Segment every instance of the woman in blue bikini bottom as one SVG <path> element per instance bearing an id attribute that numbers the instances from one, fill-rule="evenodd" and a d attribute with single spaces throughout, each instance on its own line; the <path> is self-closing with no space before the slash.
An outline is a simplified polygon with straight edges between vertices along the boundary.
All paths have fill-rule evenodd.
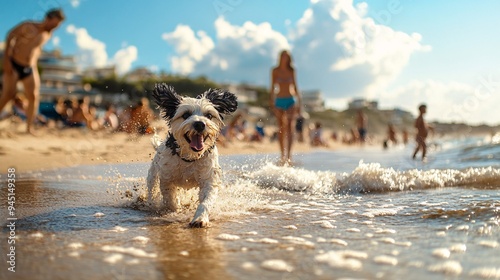
<path id="1" fill-rule="evenodd" d="M 275 100 L 275 107 L 278 109 L 284 110 L 285 111 L 293 107 L 295 103 L 296 102 L 294 97 L 292 96 L 288 97 L 276 97 Z"/>

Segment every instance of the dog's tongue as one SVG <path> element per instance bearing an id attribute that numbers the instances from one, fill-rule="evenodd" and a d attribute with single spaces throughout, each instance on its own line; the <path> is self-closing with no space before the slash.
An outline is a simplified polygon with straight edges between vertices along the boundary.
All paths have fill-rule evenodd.
<path id="1" fill-rule="evenodd" d="M 196 134 L 192 136 L 191 139 L 190 147 L 195 150 L 197 151 L 201 151 L 203 149 L 204 143 L 203 136 L 200 134 Z"/>

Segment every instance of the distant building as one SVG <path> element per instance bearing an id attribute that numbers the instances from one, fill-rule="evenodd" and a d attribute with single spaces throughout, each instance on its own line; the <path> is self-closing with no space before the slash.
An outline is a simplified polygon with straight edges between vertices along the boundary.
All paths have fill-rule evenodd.
<path id="1" fill-rule="evenodd" d="M 257 92 L 254 90 L 249 89 L 244 87 L 245 86 L 231 84 L 226 86 L 228 90 L 236 95 L 238 100 L 238 103 L 243 103 L 245 104 L 251 102 L 256 102 L 258 97 Z"/>
<path id="2" fill-rule="evenodd" d="M 85 95 L 91 97 L 91 101 L 99 104 L 102 97 L 97 91 L 91 89 L 91 85 L 83 85 L 83 75 L 78 69 L 74 56 L 65 56 L 61 54 L 61 51 L 56 49 L 52 51 L 44 51 L 38 61 L 38 67 L 40 70 L 40 97 L 41 101 L 51 101 L 55 98 L 60 97 L 66 98 L 71 96 L 75 97 Z"/>
<path id="3" fill-rule="evenodd" d="M 401 124 L 405 122 L 411 122 L 414 120 L 414 116 L 411 113 L 398 108 L 393 108 L 395 109 L 381 110 L 379 111 L 393 124 L 397 125 Z"/>
<path id="4" fill-rule="evenodd" d="M 125 75 L 125 79 L 129 82 L 133 82 L 132 83 L 146 80 L 151 79 L 157 78 L 157 75 L 150 70 L 150 69 L 143 67 L 139 67 L 129 72 Z"/>
<path id="5" fill-rule="evenodd" d="M 322 95 L 321 91 L 317 90 L 309 90 L 305 91 L 302 91 L 302 101 L 303 109 L 308 112 L 312 112 L 323 111 L 325 110 L 325 102 Z"/>
<path id="6" fill-rule="evenodd" d="M 373 109 L 378 109 L 378 101 L 369 101 L 363 98 L 358 98 L 351 100 L 348 104 L 348 109 L 360 109 L 364 108 Z"/>
<path id="7" fill-rule="evenodd" d="M 246 113 L 247 118 L 253 120 L 251 121 L 256 121 L 264 119 L 268 117 L 268 113 L 267 110 L 261 107 L 253 106 L 248 106 L 250 107 L 246 107 L 244 110 Z"/>
<path id="8" fill-rule="evenodd" d="M 83 71 L 83 76 L 87 78 L 96 79 L 96 80 L 103 79 L 111 77 L 116 76 L 116 67 L 113 65 L 109 66 L 108 66 L 96 68 L 88 68 Z"/>
<path id="9" fill-rule="evenodd" d="M 38 67 L 40 70 L 40 94 L 42 99 L 46 99 L 58 96 L 69 95 L 67 94 L 83 91 L 82 82 L 82 75 L 78 72 L 74 57 L 72 56 L 63 56 L 58 49 L 48 52 L 44 51 L 38 61 Z"/>

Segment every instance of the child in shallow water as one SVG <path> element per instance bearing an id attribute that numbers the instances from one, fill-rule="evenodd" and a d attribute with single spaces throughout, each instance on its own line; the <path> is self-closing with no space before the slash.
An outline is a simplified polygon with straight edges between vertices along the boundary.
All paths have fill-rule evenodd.
<path id="1" fill-rule="evenodd" d="M 419 106 L 419 115 L 417 119 L 416 118 L 415 126 L 417 129 L 417 133 L 416 138 L 417 146 L 413 154 L 413 159 L 415 159 L 418 152 L 422 149 L 422 160 L 425 161 L 426 159 L 427 146 L 425 141 L 428 135 L 429 130 L 433 131 L 433 127 L 428 125 L 424 120 L 423 116 L 426 112 L 428 107 L 424 104 L 423 104 Z"/>

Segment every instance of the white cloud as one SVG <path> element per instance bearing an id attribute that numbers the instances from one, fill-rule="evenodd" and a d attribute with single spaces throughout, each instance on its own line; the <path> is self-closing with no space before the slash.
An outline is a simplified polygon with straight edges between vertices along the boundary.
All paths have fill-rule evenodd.
<path id="1" fill-rule="evenodd" d="M 306 10 L 290 36 L 294 46 L 293 50 L 298 70 L 299 86 L 307 88 L 320 88 L 328 96 L 344 97 L 358 95 L 370 98 L 376 98 L 397 76 L 407 64 L 411 55 L 419 51 L 427 51 L 431 48 L 421 44 L 421 36 L 416 33 L 410 35 L 403 32 L 398 32 L 387 26 L 378 24 L 371 18 L 366 16 L 368 6 L 364 3 L 354 6 L 351 0 L 321 0 L 311 4 L 310 8 Z"/>
<path id="2" fill-rule="evenodd" d="M 246 22 L 241 26 L 232 25 L 221 17 L 215 21 L 216 37 L 217 44 L 202 31 L 197 32 L 197 37 L 191 28 L 180 24 L 173 32 L 164 34 L 163 37 L 166 41 L 174 46 L 177 53 L 171 60 L 173 70 L 184 74 L 207 75 L 220 81 L 242 81 L 262 84 L 268 81 L 270 68 L 276 61 L 276 57 L 279 51 L 289 47 L 287 40 L 283 35 L 273 29 L 269 23 L 255 24 L 251 22 Z"/>
<path id="3" fill-rule="evenodd" d="M 132 63 L 136 60 L 137 60 L 138 54 L 137 48 L 134 46 L 128 46 L 126 47 L 121 49 L 117 51 L 113 58 L 112 62 L 116 65 L 116 69 L 119 75 L 120 74 L 121 75 L 129 71 L 131 68 Z"/>
<path id="4" fill-rule="evenodd" d="M 401 87 L 382 95 L 381 106 L 390 107 L 397 107 L 405 109 L 415 114 L 418 113 L 417 106 L 422 103 L 426 103 L 428 107 L 427 119 L 433 120 L 463 122 L 464 123 L 485 123 L 493 124 L 498 123 L 497 113 L 500 102 L 500 84 L 497 79 L 489 76 L 479 77 L 476 86 L 458 82 L 450 82 L 446 83 L 432 80 L 420 81 L 412 81 L 408 85 Z"/>
<path id="5" fill-rule="evenodd" d="M 116 65 L 117 72 L 121 75 L 129 71 L 133 62 L 137 60 L 138 54 L 138 49 L 134 46 L 130 46 L 122 45 L 122 48 L 115 53 L 112 59 L 108 59 L 108 54 L 106 50 L 106 45 L 101 41 L 92 37 L 85 28 L 78 28 L 73 25 L 69 25 L 66 29 L 67 32 L 74 35 L 76 40 L 76 44 L 78 48 L 76 55 L 78 65 L 83 68 L 94 67 L 103 67 L 112 64 Z"/>
<path id="6" fill-rule="evenodd" d="M 176 55 L 171 58 L 172 69 L 183 74 L 206 75 L 218 81 L 250 82 L 268 86 L 270 68 L 276 64 L 278 55 L 281 50 L 291 48 L 297 71 L 299 89 L 321 89 L 327 98 L 342 98 L 359 95 L 375 99 L 397 76 L 408 63 L 410 56 L 416 52 L 429 51 L 430 47 L 422 45 L 419 33 L 409 34 L 396 31 L 389 27 L 375 22 L 375 20 L 367 16 L 368 6 L 365 2 L 354 6 L 352 0 L 314 0 L 296 23 L 286 23 L 290 33 L 287 37 L 273 29 L 268 22 L 257 24 L 247 21 L 241 26 L 232 25 L 220 16 L 215 22 L 216 38 L 213 40 L 202 31 L 194 32 L 189 26 L 179 25 L 173 32 L 163 34 L 163 38 L 175 48 Z"/>
<path id="7" fill-rule="evenodd" d="M 102 42 L 90 36 L 85 28 L 78 28 L 73 25 L 67 25 L 66 31 L 70 34 L 75 35 L 76 43 L 79 49 L 76 56 L 78 64 L 82 67 L 102 67 L 107 65 L 108 60 L 108 56 L 106 50 L 106 45 Z"/>
<path id="8" fill-rule="evenodd" d="M 81 1 L 79 0 L 70 0 L 70 2 L 71 6 L 75 8 L 79 6 Z"/>
<path id="9" fill-rule="evenodd" d="M 54 47 L 58 47 L 60 43 L 60 37 L 56 36 L 55 35 L 52 39 L 52 43 Z"/>
<path id="10" fill-rule="evenodd" d="M 188 26 L 179 24 L 173 32 L 169 33 L 164 33 L 162 36 L 163 39 L 174 46 L 178 56 L 172 57 L 171 61 L 173 70 L 182 74 L 187 74 L 193 72 L 195 64 L 201 60 L 206 54 L 214 48 L 214 43 L 210 37 L 204 32 L 200 31 L 195 34 L 193 30 Z"/>

